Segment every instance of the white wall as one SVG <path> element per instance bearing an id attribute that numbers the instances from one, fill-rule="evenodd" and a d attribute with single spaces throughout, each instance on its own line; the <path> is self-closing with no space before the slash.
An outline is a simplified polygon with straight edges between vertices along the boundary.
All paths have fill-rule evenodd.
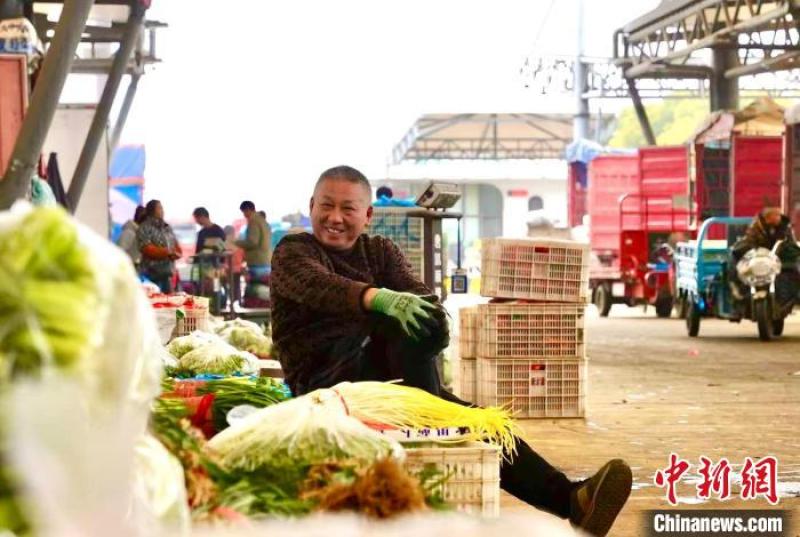
<path id="1" fill-rule="evenodd" d="M 528 208 L 529 198 L 535 195 L 542 198 L 544 207 L 540 214 L 562 227 L 566 226 L 567 205 L 566 190 L 566 182 L 562 180 L 553 180 L 534 179 L 530 180 L 510 180 L 482 181 L 488 184 L 493 184 L 502 190 L 503 198 L 503 236 L 514 238 L 526 237 L 528 233 L 528 223 L 530 215 Z M 522 191 L 527 191 L 527 196 L 508 196 L 509 190 Z"/>
<path id="2" fill-rule="evenodd" d="M 55 116 L 44 145 L 43 154 L 47 160 L 51 152 L 57 152 L 60 171 L 65 190 L 68 190 L 75 169 L 94 114 L 94 107 L 87 105 L 60 105 Z M 109 198 L 108 185 L 109 151 L 107 137 L 104 136 L 90 171 L 76 215 L 77 219 L 91 228 L 103 237 L 109 237 Z"/>

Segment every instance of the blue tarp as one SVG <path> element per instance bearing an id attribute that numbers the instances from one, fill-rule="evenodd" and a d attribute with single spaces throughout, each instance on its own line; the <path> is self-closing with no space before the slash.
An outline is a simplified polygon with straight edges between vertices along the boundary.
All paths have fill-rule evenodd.
<path id="1" fill-rule="evenodd" d="M 137 205 L 143 205 L 144 178 L 146 159 L 145 147 L 140 145 L 118 147 L 114 152 L 109 169 L 109 175 L 111 182 L 111 190 L 109 197 L 112 218 L 111 239 L 116 242 L 123 226 L 126 221 L 133 217 L 134 210 Z"/>
<path id="2" fill-rule="evenodd" d="M 598 143 L 591 140 L 580 139 L 574 141 L 567 146 L 565 150 L 565 157 L 568 162 L 580 162 L 586 164 L 601 155 L 615 154 L 626 155 L 635 154 L 636 149 L 627 149 L 611 148 L 603 146 Z"/>
<path id="3" fill-rule="evenodd" d="M 389 198 L 385 196 L 380 196 L 373 204 L 374 207 L 416 207 L 416 202 L 413 197 L 405 199 L 399 199 Z"/>
<path id="4" fill-rule="evenodd" d="M 115 150 L 112 159 L 109 172 L 111 179 L 122 178 L 144 177 L 146 161 L 145 146 L 137 145 L 139 146 L 122 146 Z"/>

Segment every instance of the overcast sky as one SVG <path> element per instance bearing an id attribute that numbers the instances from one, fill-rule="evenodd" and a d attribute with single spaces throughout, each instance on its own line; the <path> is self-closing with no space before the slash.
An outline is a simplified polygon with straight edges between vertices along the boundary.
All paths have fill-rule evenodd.
<path id="1" fill-rule="evenodd" d="M 148 151 L 147 196 L 162 198 L 169 216 L 189 215 L 195 205 L 206 205 L 223 223 L 238 215 L 238 202 L 248 197 L 269 212 L 271 219 L 296 210 L 305 210 L 313 182 L 323 169 L 343 162 L 357 167 L 373 178 L 385 177 L 391 148 L 421 114 L 439 112 L 572 111 L 572 98 L 561 96 L 538 97 L 524 87 L 518 71 L 529 54 L 574 54 L 576 50 L 576 0 L 408 0 L 401 2 L 371 0 L 266 2 L 261 0 L 164 0 L 155 2 L 149 17 L 167 22 L 170 27 L 159 34 L 159 55 L 165 60 L 144 78 L 123 142 L 145 142 Z M 610 56 L 613 31 L 658 4 L 657 0 L 586 0 L 585 46 L 587 56 Z"/>

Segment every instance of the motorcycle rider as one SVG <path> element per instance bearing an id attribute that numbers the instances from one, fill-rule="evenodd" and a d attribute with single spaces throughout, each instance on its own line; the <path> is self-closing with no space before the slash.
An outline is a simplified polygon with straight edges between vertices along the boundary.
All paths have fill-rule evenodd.
<path id="1" fill-rule="evenodd" d="M 737 273 L 737 265 L 747 252 L 756 248 L 764 248 L 770 250 L 780 241 L 785 241 L 776 253 L 784 266 L 795 261 L 800 253 L 792 228 L 790 218 L 782 213 L 779 207 L 767 206 L 753 219 L 744 236 L 731 247 L 731 262 L 729 266 L 729 280 L 732 293 L 737 300 L 741 300 L 744 294 Z"/>

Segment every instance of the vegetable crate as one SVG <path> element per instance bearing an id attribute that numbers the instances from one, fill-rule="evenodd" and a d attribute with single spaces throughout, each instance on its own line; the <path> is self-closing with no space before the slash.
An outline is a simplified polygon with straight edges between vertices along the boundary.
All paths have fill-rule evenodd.
<path id="1" fill-rule="evenodd" d="M 541 239 L 483 239 L 481 258 L 481 295 L 490 297 L 573 303 L 586 303 L 588 297 L 589 279 L 588 281 L 589 245 L 565 240 Z"/>
<path id="2" fill-rule="evenodd" d="M 210 314 L 208 308 L 197 307 L 181 309 L 180 313 L 176 312 L 177 320 L 175 331 L 175 337 L 185 336 L 197 330 L 205 331 L 209 331 Z"/>
<path id="3" fill-rule="evenodd" d="M 477 355 L 477 346 L 479 333 L 478 328 L 478 309 L 474 307 L 462 308 L 459 311 L 459 354 L 460 358 L 465 359 L 470 358 L 474 359 Z"/>
<path id="4" fill-rule="evenodd" d="M 462 399 L 468 402 L 476 403 L 477 378 L 476 363 L 476 359 L 472 358 L 462 358 L 459 361 L 459 385 L 458 396 Z"/>
<path id="5" fill-rule="evenodd" d="M 417 276 L 422 277 L 424 273 L 424 222 L 422 218 L 408 216 L 407 211 L 402 209 L 384 208 L 375 208 L 372 220 L 367 229 L 368 235 L 380 235 L 389 239 L 396 244 L 403 253 Z"/>
<path id="6" fill-rule="evenodd" d="M 477 355 L 486 358 L 564 358 L 583 359 L 585 355 L 585 306 L 581 304 L 487 304 L 478 306 L 478 336 Z"/>
<path id="7" fill-rule="evenodd" d="M 455 507 L 460 511 L 485 517 L 498 517 L 500 502 L 500 463 L 501 453 L 499 447 L 479 442 L 465 442 L 451 445 L 424 444 L 417 447 L 406 447 L 405 467 L 413 476 L 427 470 L 435 470 L 449 477 L 441 486 L 441 492 L 445 501 Z"/>
<path id="8" fill-rule="evenodd" d="M 477 361 L 477 404 L 481 406 L 496 406 L 508 408 L 517 418 L 538 418 L 583 417 L 585 413 L 584 404 L 585 394 L 586 360 L 533 359 L 521 359 L 503 360 L 479 357 Z"/>

